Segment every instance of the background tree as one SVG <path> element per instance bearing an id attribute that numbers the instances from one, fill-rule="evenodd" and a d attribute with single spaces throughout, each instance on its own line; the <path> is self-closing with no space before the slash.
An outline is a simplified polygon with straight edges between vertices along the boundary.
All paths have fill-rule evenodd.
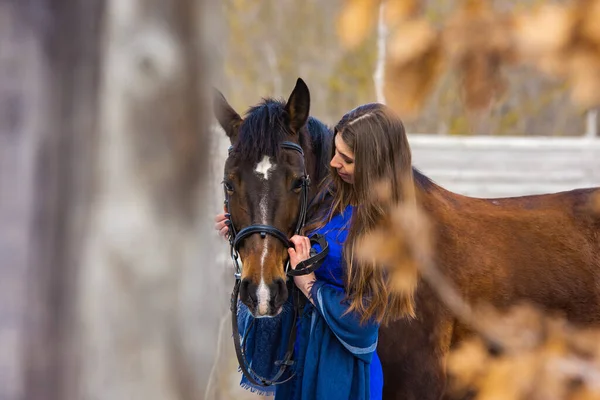
<path id="1" fill-rule="evenodd" d="M 207 2 L 187 0 L 151 1 L 127 0 L 31 0 L 0 3 L 0 214 L 1 350 L 0 397 L 4 399 L 131 399 L 202 399 L 213 360 L 219 319 L 226 302 L 221 270 L 205 262 L 214 258 L 215 238 L 208 229 L 214 209 L 211 199 L 210 166 L 209 106 L 205 95 L 211 70 L 207 49 L 207 34 L 214 25 Z"/>

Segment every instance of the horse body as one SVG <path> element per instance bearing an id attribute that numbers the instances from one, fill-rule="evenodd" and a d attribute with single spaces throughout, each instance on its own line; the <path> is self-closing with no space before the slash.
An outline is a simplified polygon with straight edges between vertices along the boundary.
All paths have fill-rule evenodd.
<path id="1" fill-rule="evenodd" d="M 462 196 L 443 189 L 415 170 L 416 193 L 418 200 L 433 224 L 434 258 L 438 267 L 451 281 L 468 303 L 488 303 L 500 309 L 525 301 L 533 303 L 548 312 L 562 313 L 571 323 L 585 325 L 600 324 L 600 216 L 592 207 L 594 196 L 600 195 L 600 189 L 580 189 L 552 194 L 492 199 L 484 199 Z M 443 395 L 445 384 L 444 359 L 451 347 L 471 334 L 469 328 L 458 323 L 425 282 L 420 282 L 415 294 L 417 318 L 413 320 L 401 320 L 381 328 L 378 350 L 385 376 L 384 399 L 438 399 Z"/>
<path id="2" fill-rule="evenodd" d="M 435 262 L 469 303 L 486 302 L 499 308 L 505 308 L 522 301 L 530 301 L 548 311 L 561 312 L 573 323 L 587 325 L 600 323 L 600 216 L 591 209 L 592 197 L 600 194 L 600 189 L 582 189 L 553 194 L 493 199 L 479 199 L 456 194 L 442 188 L 417 171 L 413 170 L 417 198 L 433 225 Z M 244 120 L 231 108 L 222 95 L 217 95 L 215 109 L 218 120 L 231 140 L 233 150 L 225 166 L 225 185 L 233 222 L 239 229 L 257 224 L 272 226 L 290 236 L 297 221 L 300 197 L 296 190 L 295 177 L 307 172 L 312 182 L 308 199 L 314 198 L 318 183 L 328 172 L 332 131 L 309 115 L 309 92 L 303 81 L 299 79 L 287 103 L 268 99 L 249 110 Z M 446 381 L 445 358 L 452 346 L 471 334 L 468 328 L 458 323 L 427 283 L 420 280 L 415 293 L 416 318 L 399 320 L 380 329 L 378 352 L 384 372 L 384 399 L 429 400 L 444 397 Z M 240 298 L 256 316 L 271 317 L 278 314 L 278 307 L 288 296 L 282 281 L 287 278 L 283 266 L 287 256 L 285 246 L 274 237 L 252 234 L 243 241 L 239 251 L 243 264 Z M 283 141 L 295 142 L 303 149 L 304 159 L 297 152 L 280 149 Z"/>

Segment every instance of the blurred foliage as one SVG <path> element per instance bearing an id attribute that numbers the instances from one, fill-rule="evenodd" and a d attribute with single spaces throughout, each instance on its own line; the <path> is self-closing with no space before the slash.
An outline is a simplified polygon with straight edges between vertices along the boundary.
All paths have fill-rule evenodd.
<path id="1" fill-rule="evenodd" d="M 532 114 L 543 114 L 546 109 L 552 109 L 552 125 L 541 123 L 535 125 L 534 129 L 542 126 L 545 134 L 556 134 L 557 118 L 570 117 L 568 123 L 583 110 L 600 105 L 600 26 L 597 22 L 600 18 L 600 0 L 578 0 L 560 5 L 547 2 L 526 2 L 467 0 L 457 2 L 443 15 L 429 11 L 438 4 L 435 0 L 425 3 L 415 0 L 387 0 L 383 3 L 391 11 L 386 21 L 391 31 L 388 43 L 389 54 L 386 60 L 386 94 L 390 104 L 406 118 L 417 121 L 430 122 L 427 106 L 441 99 L 433 89 L 442 81 L 442 74 L 452 74 L 454 90 L 473 131 L 491 134 L 502 134 L 519 126 L 517 121 L 527 118 Z M 346 47 L 352 49 L 362 41 L 351 25 L 357 25 L 360 12 L 364 20 L 374 21 L 373 12 L 382 3 L 378 0 L 347 0 L 341 15 L 339 34 Z M 555 90 L 561 81 L 568 83 L 568 90 Z M 519 99 L 520 92 L 526 92 L 531 98 Z M 447 105 L 446 101 L 434 105 L 443 110 Z M 515 119 L 512 109 L 514 105 L 520 115 Z M 537 113 L 522 113 L 523 109 L 537 110 Z M 451 127 L 455 126 L 452 113 L 450 120 Z M 537 101 L 542 103 L 537 107 L 530 104 Z M 410 12 L 392 12 L 399 9 Z"/>
<path id="2" fill-rule="evenodd" d="M 530 304 L 520 304 L 504 312 L 499 312 L 489 308 L 477 310 L 477 318 L 483 319 L 486 328 L 495 331 L 503 340 L 503 351 L 499 354 L 491 354 L 485 342 L 477 336 L 461 343 L 458 348 L 450 353 L 447 364 L 450 381 L 450 389 L 456 396 L 463 396 L 468 393 L 476 393 L 475 399 L 480 400 L 502 399 L 527 400 L 579 400 L 600 398 L 600 330 L 576 328 L 561 317 L 548 315 Z"/>
<path id="3" fill-rule="evenodd" d="M 489 2 L 446 0 L 386 0 L 386 21 L 389 31 L 386 76 L 386 100 L 403 115 L 409 132 L 505 135 L 581 135 L 585 129 L 584 112 L 594 101 L 597 73 L 587 67 L 598 45 L 596 27 L 592 22 L 598 2 L 586 1 L 557 5 L 541 0 L 497 0 Z M 376 100 L 373 76 L 377 59 L 377 20 L 379 0 L 224 0 L 222 4 L 224 27 L 221 47 L 224 76 L 221 88 L 240 113 L 262 96 L 286 97 L 298 76 L 304 78 L 311 90 L 312 114 L 333 125 L 347 111 L 359 105 Z"/>
<path id="4" fill-rule="evenodd" d="M 224 92 L 234 107 L 240 112 L 256 102 L 261 97 L 269 96 L 283 98 L 289 95 L 298 76 L 306 80 L 311 91 L 312 114 L 331 124 L 335 123 L 344 112 L 365 102 L 373 101 L 374 91 L 371 75 L 376 54 L 374 33 L 365 38 L 363 43 L 352 52 L 345 51 L 340 44 L 335 29 L 335 19 L 342 7 L 342 2 L 337 0 L 322 1 L 268 0 L 263 1 L 241 0 L 228 0 L 223 2 L 226 43 L 222 48 L 225 75 Z"/>

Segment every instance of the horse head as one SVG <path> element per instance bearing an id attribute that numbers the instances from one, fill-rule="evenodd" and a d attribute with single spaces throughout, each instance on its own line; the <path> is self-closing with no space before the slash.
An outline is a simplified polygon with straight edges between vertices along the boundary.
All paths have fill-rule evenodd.
<path id="1" fill-rule="evenodd" d="M 231 143 L 229 155 L 225 163 L 223 180 L 227 209 L 231 216 L 230 234 L 236 235 L 231 248 L 241 262 L 240 299 L 256 317 L 272 317 L 279 313 L 288 296 L 285 265 L 288 260 L 287 248 L 291 246 L 288 238 L 298 231 L 304 221 L 307 204 L 314 195 L 317 182 L 327 170 L 328 143 L 330 139 L 330 132 L 324 125 L 310 117 L 310 96 L 308 86 L 299 78 L 287 101 L 267 99 L 249 109 L 243 118 L 230 106 L 222 94 L 216 90 L 214 102 L 216 117 Z"/>

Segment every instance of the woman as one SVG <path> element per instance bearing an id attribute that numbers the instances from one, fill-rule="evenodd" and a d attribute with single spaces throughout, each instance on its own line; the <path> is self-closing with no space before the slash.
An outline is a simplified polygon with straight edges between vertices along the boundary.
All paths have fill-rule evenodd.
<path id="1" fill-rule="evenodd" d="M 316 398 L 339 399 L 382 399 L 383 376 L 379 359 L 375 350 L 379 325 L 394 319 L 405 313 L 410 306 L 390 291 L 382 268 L 363 268 L 353 255 L 359 235 L 369 231 L 384 217 L 384 210 L 373 197 L 373 188 L 382 181 L 389 183 L 396 199 L 403 197 L 395 171 L 411 171 L 411 156 L 402 121 L 384 105 L 371 103 L 356 108 L 345 115 L 334 128 L 334 142 L 330 177 L 322 186 L 321 201 L 313 212 L 305 229 L 308 234 L 322 233 L 328 241 L 330 250 L 321 267 L 312 274 L 294 277 L 295 284 L 310 301 L 305 308 L 298 333 L 296 378 L 276 388 L 276 399 L 312 399 Z M 290 239 L 296 247 L 288 249 L 291 268 L 310 256 L 310 242 L 307 237 L 296 235 Z M 219 214 L 216 219 L 215 229 L 223 236 L 227 235 L 226 214 Z"/>

